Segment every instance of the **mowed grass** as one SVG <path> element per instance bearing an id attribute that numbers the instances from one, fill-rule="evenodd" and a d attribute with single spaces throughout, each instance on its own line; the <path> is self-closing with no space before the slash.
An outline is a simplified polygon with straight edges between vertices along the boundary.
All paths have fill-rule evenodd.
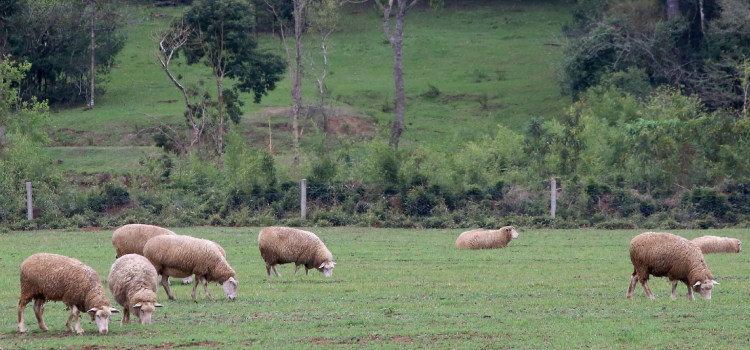
<path id="1" fill-rule="evenodd" d="M 166 306 L 156 312 L 153 326 L 119 325 L 120 315 L 115 316 L 107 336 L 99 336 L 93 323 L 84 320 L 85 336 L 66 335 L 64 325 L 68 315 L 61 303 L 46 304 L 45 320 L 51 331 L 42 334 L 35 323 L 31 305 L 25 310 L 29 334 L 17 335 L 16 306 L 19 294 L 18 265 L 28 256 L 37 252 L 53 252 L 75 257 L 94 267 L 105 280 L 115 255 L 110 243 L 111 231 L 1 233 L 0 239 L 0 302 L 0 349 L 78 348 L 87 345 L 110 349 L 164 348 L 186 346 L 197 349 L 236 348 L 249 346 L 268 348 L 348 348 L 354 346 L 377 348 L 585 348 L 675 348 L 699 344 L 704 348 L 745 348 L 750 340 L 747 298 L 750 269 L 748 253 L 706 255 L 706 261 L 721 285 L 717 286 L 710 301 L 698 298 L 692 303 L 684 298 L 685 285 L 679 285 L 680 299 L 669 300 L 670 285 L 666 279 L 652 279 L 650 285 L 658 300 L 648 300 L 639 286 L 634 300 L 624 299 L 632 268 L 628 255 L 629 240 L 641 231 L 560 230 L 526 230 L 505 249 L 480 251 L 457 250 L 452 247 L 460 230 L 420 230 L 353 228 L 314 228 L 333 253 L 337 266 L 331 279 L 313 270 L 311 276 L 293 276 L 293 264 L 280 267 L 282 278 L 268 278 L 257 248 L 257 228 L 198 228 L 176 229 L 180 233 L 218 241 L 226 250 L 240 282 L 239 299 L 227 302 L 219 285 L 209 287 L 217 301 L 208 301 L 199 290 L 197 303 L 190 300 L 191 287 L 172 284 L 178 301 L 168 301 L 162 289 L 158 297 Z M 745 230 L 675 232 L 687 238 L 710 234 L 736 237 L 748 242 L 750 234 Z"/>
<path id="2" fill-rule="evenodd" d="M 405 19 L 404 66 L 407 101 L 406 124 L 402 139 L 403 147 L 425 146 L 454 149 L 455 144 L 485 134 L 495 135 L 495 125 L 500 123 L 519 130 L 533 116 L 557 117 L 569 99 L 560 95 L 556 66 L 563 52 L 559 44 L 561 26 L 571 18 L 566 3 L 558 1 L 457 1 L 435 10 L 425 6 L 410 11 Z M 133 134 L 156 123 L 182 125 L 184 109 L 181 95 L 162 71 L 154 55 L 154 34 L 162 30 L 187 8 L 159 8 L 131 5 L 126 8 L 128 40 L 104 86 L 107 93 L 98 96 L 95 109 L 86 111 L 81 107 L 58 110 L 53 113 L 54 130 L 63 129 L 60 145 L 77 146 L 93 140 L 93 146 L 131 146 L 144 140 L 133 141 Z M 383 33 L 382 18 L 370 3 L 348 5 L 343 8 L 340 27 L 329 39 L 329 74 L 326 82 L 331 92 L 328 101 L 351 110 L 370 119 L 375 131 L 371 138 L 388 135 L 393 118 L 392 106 L 394 97 L 393 72 L 393 52 Z M 245 94 L 244 121 L 236 127 L 258 148 L 267 144 L 267 114 L 264 110 L 291 107 L 289 79 L 287 75 L 260 104 L 253 104 L 250 95 Z M 201 65 L 187 66 L 181 57 L 173 63 L 173 71 L 187 85 L 204 78 L 207 87 L 214 89 L 215 84 L 208 68 Z M 307 77 L 303 83 L 303 100 L 315 104 L 317 85 L 310 69 L 306 66 Z M 260 47 L 285 57 L 278 38 L 270 35 L 259 35 Z M 281 153 L 287 152 L 291 144 L 290 130 L 275 131 L 275 149 Z M 319 43 L 310 35 L 303 46 L 319 63 Z M 432 99 L 423 96 L 431 84 L 443 94 Z M 273 117 L 272 123 L 290 122 L 289 117 Z M 312 127 L 306 127 L 306 135 L 314 131 Z M 487 99 L 486 108 L 478 101 Z M 303 137 L 303 148 L 310 140 Z"/>
<path id="3" fill-rule="evenodd" d="M 161 154 L 161 149 L 154 147 L 136 147 L 132 146 L 110 147 L 104 147 L 92 146 L 90 147 L 51 147 L 47 148 L 47 155 L 52 161 L 52 166 L 58 170 L 64 172 L 89 173 L 106 172 L 112 174 L 126 174 L 142 170 L 143 168 L 140 162 L 142 158 Z"/>

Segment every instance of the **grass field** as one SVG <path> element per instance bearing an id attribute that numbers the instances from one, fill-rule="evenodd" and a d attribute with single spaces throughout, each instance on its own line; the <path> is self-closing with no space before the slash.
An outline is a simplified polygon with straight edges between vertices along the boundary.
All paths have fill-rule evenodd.
<path id="1" fill-rule="evenodd" d="M 62 303 L 48 303 L 45 316 L 50 332 L 39 333 L 30 305 L 25 312 L 29 335 L 16 334 L 16 305 L 19 294 L 18 265 L 34 252 L 54 252 L 76 257 L 95 268 L 104 280 L 115 255 L 110 243 L 111 231 L 75 232 L 32 232 L 0 234 L 0 302 L 0 349 L 129 349 L 154 348 L 226 349 L 250 346 L 269 348 L 348 348 L 356 345 L 371 348 L 633 348 L 681 348 L 689 346 L 732 349 L 745 348 L 749 341 L 750 311 L 746 301 L 749 292 L 750 260 L 747 253 L 706 255 L 706 260 L 720 284 L 715 288 L 712 300 L 669 300 L 670 285 L 666 279 L 653 279 L 650 284 L 658 300 L 648 300 L 639 286 L 634 300 L 624 299 L 632 268 L 628 256 L 629 240 L 639 232 L 586 230 L 525 231 L 504 250 L 460 251 L 452 247 L 459 230 L 399 230 L 344 227 L 315 230 L 333 252 L 337 265 L 332 278 L 325 278 L 320 274 L 293 276 L 293 265 L 283 265 L 281 278 L 268 278 L 257 248 L 257 228 L 180 228 L 177 232 L 212 239 L 223 245 L 240 281 L 239 299 L 231 303 L 225 299 L 219 285 L 210 286 L 217 301 L 211 302 L 200 294 L 196 304 L 190 298 L 190 286 L 173 286 L 178 301 L 168 301 L 162 289 L 158 295 L 165 308 L 156 311 L 153 326 L 119 325 L 120 315 L 116 315 L 107 336 L 99 336 L 93 323 L 84 321 L 85 336 L 68 336 L 64 332 L 67 314 Z M 748 230 L 675 232 L 687 238 L 713 234 L 750 240 Z M 680 296 L 685 294 L 685 285 L 679 285 Z"/>
<path id="2" fill-rule="evenodd" d="M 445 148 L 483 134 L 494 135 L 498 122 L 519 130 L 529 118 L 536 116 L 554 117 L 560 114 L 568 99 L 560 94 L 555 71 L 563 49 L 559 46 L 560 28 L 571 17 L 565 3 L 560 1 L 477 1 L 448 2 L 441 9 L 417 8 L 409 13 L 405 22 L 404 65 L 407 101 L 406 124 L 402 139 L 403 147 L 427 146 Z M 158 121 L 173 124 L 181 124 L 184 108 L 179 91 L 170 82 L 155 60 L 153 34 L 165 28 L 171 20 L 183 12 L 185 8 L 160 8 L 129 6 L 126 13 L 130 22 L 125 28 L 128 40 L 104 86 L 107 92 L 97 98 L 95 109 L 87 111 L 80 107 L 57 110 L 52 114 L 57 146 L 147 146 L 152 144 L 148 135 L 143 139 L 135 139 L 133 135 Z M 383 34 L 381 18 L 370 3 L 347 5 L 343 10 L 340 28 L 329 38 L 330 71 L 326 83 L 332 91 L 331 101 L 367 118 L 370 124 L 368 137 L 376 137 L 381 132 L 388 132 L 393 118 L 393 112 L 384 112 L 393 101 L 394 91 L 392 69 L 393 53 Z M 246 95 L 245 117 L 239 128 L 254 146 L 263 147 L 267 142 L 267 111 L 291 106 L 288 76 L 258 106 Z M 188 66 L 178 59 L 173 66 L 174 73 L 183 77 L 183 84 L 205 79 L 212 86 L 210 72 L 203 65 Z M 290 148 L 290 130 L 281 130 L 274 133 L 275 147 L 281 154 Z M 262 48 L 282 54 L 278 38 L 263 34 L 259 38 Z M 304 100 L 316 101 L 314 78 L 309 75 L 304 82 Z M 437 87 L 443 95 L 431 98 L 422 97 L 430 85 Z M 271 122 L 277 124 L 290 121 L 285 114 L 276 114 Z M 312 52 L 320 45 L 308 37 L 304 47 Z M 115 160 L 119 151 L 113 148 L 108 150 Z M 478 102 L 486 96 L 486 108 Z"/>

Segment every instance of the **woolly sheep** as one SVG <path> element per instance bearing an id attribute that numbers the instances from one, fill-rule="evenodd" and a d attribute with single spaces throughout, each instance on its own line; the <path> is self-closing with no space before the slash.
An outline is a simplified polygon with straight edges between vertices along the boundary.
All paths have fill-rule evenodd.
<path id="1" fill-rule="evenodd" d="M 139 224 L 128 224 L 119 228 L 113 233 L 112 240 L 112 244 L 116 250 L 116 258 L 128 254 L 134 254 L 143 255 L 143 248 L 148 240 L 159 235 L 176 235 L 176 233 L 168 229 L 153 225 Z M 192 276 L 183 279 L 182 284 L 188 284 L 192 283 Z M 225 258 L 226 258 L 226 252 L 220 245 L 216 244 Z"/>
<path id="2" fill-rule="evenodd" d="M 157 286 L 158 280 L 156 271 L 152 264 L 145 257 L 135 254 L 126 254 L 117 259 L 112 266 L 107 282 L 109 290 L 116 302 L 122 306 L 123 310 L 123 317 L 120 325 L 128 324 L 130 313 L 132 312 L 139 318 L 141 325 L 151 324 L 152 315 L 156 307 L 163 307 L 157 301 Z"/>
<path id="3" fill-rule="evenodd" d="M 693 239 L 692 242 L 700 248 L 703 254 L 716 253 L 741 253 L 741 240 L 734 238 L 711 236 L 704 236 Z"/>
<path id="4" fill-rule="evenodd" d="M 330 252 L 325 245 L 314 233 L 289 227 L 277 227 L 273 226 L 262 229 L 259 234 L 258 239 L 259 247 L 261 255 L 266 264 L 267 273 L 270 277 L 272 268 L 277 276 L 281 276 L 276 267 L 277 264 L 282 264 L 294 262 L 296 266 L 295 275 L 298 273 L 301 265 L 305 265 L 305 273 L 309 276 L 309 270 L 314 268 L 321 272 L 327 277 L 331 277 L 335 263 Z"/>
<path id="5" fill-rule="evenodd" d="M 80 324 L 79 311 L 85 310 L 96 323 L 99 333 L 104 334 L 108 333 L 108 324 L 111 314 L 120 312 L 111 307 L 99 277 L 94 269 L 73 258 L 55 254 L 37 253 L 29 257 L 21 264 L 20 273 L 21 294 L 18 305 L 18 328 L 20 333 L 26 333 L 27 329 L 25 325 L 23 314 L 26 305 L 33 300 L 33 307 L 39 327 L 44 331 L 48 329 L 42 318 L 45 301 L 61 301 L 70 308 L 70 315 L 66 324 L 67 332 L 74 332 L 70 322 L 75 318 L 75 332 L 80 335 L 85 333 Z"/>
<path id="6" fill-rule="evenodd" d="M 648 298 L 656 299 L 647 284 L 650 275 L 657 277 L 668 277 L 672 285 L 672 292 L 669 298 L 676 299 L 676 288 L 679 280 L 688 286 L 688 300 L 694 300 L 693 290 L 697 291 L 704 299 L 710 299 L 713 286 L 720 283 L 715 281 L 703 258 L 700 248 L 687 239 L 668 233 L 647 232 L 638 235 L 632 239 L 630 247 L 630 256 L 634 269 L 627 295 L 628 300 L 632 298 L 636 283 L 640 281 Z"/>
<path id="7" fill-rule="evenodd" d="M 464 232 L 457 238 L 455 245 L 456 248 L 481 249 L 505 248 L 512 239 L 517 239 L 519 235 L 513 226 L 507 226 L 497 230 L 477 229 Z"/>
<path id="8" fill-rule="evenodd" d="M 196 289 L 199 283 L 203 284 L 206 295 L 209 299 L 214 300 L 207 288 L 207 282 L 215 282 L 221 284 L 228 299 L 236 299 L 238 283 L 235 272 L 230 266 L 216 243 L 208 240 L 179 235 L 162 235 L 150 239 L 143 248 L 144 255 L 154 266 L 158 274 L 162 275 L 161 283 L 165 290 L 170 300 L 176 300 L 168 285 L 168 277 L 183 278 L 195 274 L 195 281 L 191 297 L 195 300 Z"/>

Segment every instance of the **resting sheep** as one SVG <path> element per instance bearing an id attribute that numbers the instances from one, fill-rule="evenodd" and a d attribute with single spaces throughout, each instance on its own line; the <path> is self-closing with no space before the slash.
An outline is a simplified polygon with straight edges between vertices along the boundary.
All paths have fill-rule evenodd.
<path id="1" fill-rule="evenodd" d="M 455 243 L 455 247 L 460 249 L 464 248 L 473 249 L 486 249 L 505 248 L 512 239 L 517 239 L 519 235 L 513 226 L 506 226 L 498 230 L 477 229 L 464 232 L 459 236 Z"/>
<path id="2" fill-rule="evenodd" d="M 703 254 L 718 253 L 741 253 L 741 240 L 734 238 L 711 236 L 704 236 L 693 239 L 692 242 L 700 248 Z"/>
<path id="3" fill-rule="evenodd" d="M 259 234 L 258 239 L 259 247 L 261 255 L 266 264 L 267 273 L 270 277 L 272 268 L 277 276 L 281 276 L 276 267 L 277 264 L 282 264 L 294 262 L 296 266 L 295 275 L 298 273 L 301 265 L 305 266 L 306 275 L 309 275 L 309 270 L 314 268 L 321 272 L 327 277 L 332 276 L 332 271 L 335 265 L 333 261 L 332 255 L 325 245 L 314 233 L 289 227 L 277 227 L 273 226 L 262 229 Z"/>
<path id="4" fill-rule="evenodd" d="M 195 300 L 196 289 L 199 282 L 203 284 L 206 295 L 209 299 L 214 300 L 207 288 L 207 282 L 215 282 L 221 284 L 227 298 L 232 299 L 236 298 L 238 283 L 235 272 L 230 266 L 216 243 L 208 240 L 179 235 L 162 235 L 150 239 L 143 248 L 144 255 L 154 266 L 158 274 L 162 275 L 161 283 L 165 290 L 170 300 L 176 300 L 168 285 L 168 277 L 184 278 L 195 274 L 195 281 L 191 297 Z"/>
<path id="5" fill-rule="evenodd" d="M 669 298 L 676 299 L 676 288 L 679 280 L 688 285 L 688 300 L 694 300 L 693 290 L 697 291 L 704 299 L 711 299 L 711 293 L 714 285 L 719 283 L 715 281 L 703 258 L 700 248 L 687 239 L 668 233 L 646 232 L 633 238 L 630 247 L 630 256 L 634 269 L 627 295 L 628 300 L 632 298 L 636 283 L 640 281 L 648 298 L 656 299 L 647 284 L 650 275 L 657 277 L 668 277 L 672 285 L 672 292 Z"/>
<path id="6" fill-rule="evenodd" d="M 85 310 L 96 323 L 100 334 L 108 333 L 108 324 L 111 314 L 119 311 L 110 307 L 110 301 L 106 295 L 100 279 L 96 272 L 90 267 L 75 259 L 56 254 L 38 253 L 29 257 L 21 264 L 20 273 L 21 294 L 18 306 L 18 328 L 20 333 L 26 333 L 27 329 L 25 325 L 23 314 L 26 305 L 33 300 L 33 308 L 40 328 L 44 331 L 48 329 L 42 318 L 45 301 L 61 301 L 70 308 L 70 315 L 66 324 L 67 331 L 72 332 L 71 321 L 75 318 L 75 331 L 78 335 L 85 333 L 80 324 L 79 311 Z"/>
<path id="7" fill-rule="evenodd" d="M 128 324 L 131 310 L 139 319 L 142 325 L 151 324 L 152 315 L 156 307 L 163 307 L 157 301 L 157 290 L 158 280 L 157 273 L 154 267 L 145 257 L 135 254 L 126 254 L 117 259 L 112 266 L 107 282 L 110 291 L 115 301 L 123 307 L 123 317 L 120 325 Z"/>

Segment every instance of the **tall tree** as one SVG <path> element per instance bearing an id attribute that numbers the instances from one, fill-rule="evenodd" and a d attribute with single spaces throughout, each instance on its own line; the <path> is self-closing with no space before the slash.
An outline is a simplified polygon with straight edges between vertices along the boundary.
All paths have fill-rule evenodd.
<path id="1" fill-rule="evenodd" d="M 192 29 L 190 38 L 182 48 L 189 64 L 201 63 L 210 68 L 216 82 L 218 105 L 216 143 L 216 152 L 220 155 L 224 149 L 223 135 L 227 126 L 225 112 L 235 122 L 239 122 L 241 112 L 238 105 L 243 105 L 237 98 L 239 92 L 254 93 L 254 102 L 259 103 L 263 95 L 267 95 L 267 91 L 274 89 L 284 71 L 284 64 L 278 56 L 260 51 L 252 34 L 254 26 L 254 9 L 246 0 L 204 0 L 193 5 L 185 14 L 185 23 Z M 237 81 L 232 90 L 226 91 L 224 78 L 233 79 Z"/>
<path id="2" fill-rule="evenodd" d="M 383 13 L 383 27 L 385 35 L 393 50 L 394 54 L 394 67 L 393 71 L 396 95 L 395 104 L 395 115 L 389 144 L 392 148 L 397 149 L 404 125 L 405 103 L 405 93 L 403 73 L 403 24 L 404 18 L 407 12 L 418 4 L 420 0 L 396 0 L 397 4 L 395 19 L 395 28 L 391 30 L 390 20 L 392 13 L 394 0 L 387 0 L 387 5 L 380 0 L 373 0 Z M 442 5 L 442 0 L 430 0 L 430 5 L 435 6 Z"/>
<path id="3" fill-rule="evenodd" d="M 306 6 L 308 0 L 292 0 L 293 6 L 293 11 L 294 27 L 293 31 L 295 46 L 294 61 L 292 59 L 289 47 L 286 41 L 286 34 L 285 23 L 276 5 L 270 2 L 265 2 L 280 24 L 280 32 L 287 57 L 287 64 L 290 76 L 292 101 L 293 147 L 293 166 L 295 170 L 299 168 L 299 140 L 300 136 L 299 125 L 299 114 L 302 101 L 302 35 L 304 26 Z"/>

